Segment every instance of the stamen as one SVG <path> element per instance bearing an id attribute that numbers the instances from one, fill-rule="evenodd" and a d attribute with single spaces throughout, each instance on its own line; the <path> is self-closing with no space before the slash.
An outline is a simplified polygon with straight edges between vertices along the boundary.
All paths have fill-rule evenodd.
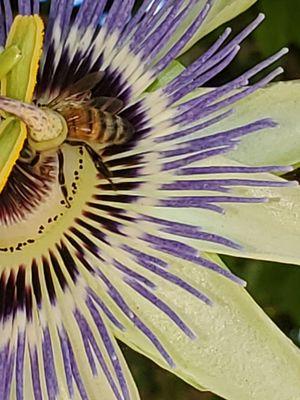
<path id="1" fill-rule="evenodd" d="M 209 59 L 218 51 L 221 46 L 229 36 L 233 30 L 230 28 L 226 28 L 224 32 L 208 50 L 204 53 L 193 63 L 186 68 L 179 76 L 175 78 L 163 89 L 166 94 L 169 94 L 180 88 L 182 84 L 188 83 L 189 79 L 192 79 L 193 74 L 200 69 L 198 68 L 206 63 L 208 59 Z"/>
<path id="2" fill-rule="evenodd" d="M 249 95 L 259 89 L 263 87 L 272 80 L 279 75 L 283 73 L 283 68 L 279 67 L 271 72 L 264 78 L 252 86 L 248 88 L 221 101 L 209 106 L 205 107 L 201 107 L 201 111 L 196 105 L 191 108 L 177 117 L 174 118 L 174 123 L 181 123 L 184 119 L 185 123 L 188 122 L 192 122 L 196 119 L 203 118 L 209 115 L 238 101 Z"/>
<path id="3" fill-rule="evenodd" d="M 167 53 L 154 67 L 155 73 L 158 74 L 165 68 L 166 68 L 169 63 L 178 56 L 180 52 L 197 31 L 202 24 L 205 20 L 208 14 L 211 7 L 211 0 L 207 0 L 201 11 L 196 19 L 191 26 L 182 37 L 181 40 L 176 43 Z M 190 6 L 194 3 L 191 2 Z M 171 36 L 168 35 L 167 38 Z M 184 14 L 181 15 L 184 17 Z"/>

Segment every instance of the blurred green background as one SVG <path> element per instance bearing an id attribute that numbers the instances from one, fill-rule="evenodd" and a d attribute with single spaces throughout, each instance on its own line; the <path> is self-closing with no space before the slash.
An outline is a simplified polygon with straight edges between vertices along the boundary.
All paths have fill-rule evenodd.
<path id="1" fill-rule="evenodd" d="M 210 84 L 220 84 L 236 76 L 282 47 L 286 46 L 290 47 L 290 53 L 279 63 L 286 69 L 280 80 L 300 79 L 300 0 L 260 0 L 252 8 L 228 24 L 237 32 L 245 27 L 260 12 L 267 14 L 264 23 L 245 41 L 237 58 L 221 77 L 217 77 Z M 300 346 L 300 269 L 294 266 L 226 257 L 222 257 L 233 272 L 245 279 L 248 283 L 247 289 L 258 303 L 273 320 L 295 343 Z M 212 394 L 198 392 L 171 374 L 161 369 L 150 361 L 135 353 L 127 347 L 122 345 L 125 354 L 140 391 L 142 400 L 219 400 L 220 398 Z M 180 61 L 187 65 L 206 49 L 224 28 L 222 27 L 194 46 L 188 53 L 181 57 Z"/>

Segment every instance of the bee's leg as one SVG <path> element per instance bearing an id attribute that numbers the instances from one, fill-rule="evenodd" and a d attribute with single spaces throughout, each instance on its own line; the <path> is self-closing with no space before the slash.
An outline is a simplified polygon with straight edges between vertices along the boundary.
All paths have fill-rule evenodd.
<path id="1" fill-rule="evenodd" d="M 85 142 L 81 141 L 67 141 L 67 143 L 74 146 L 75 145 L 80 145 L 84 147 L 87 151 L 91 158 L 95 166 L 98 171 L 104 178 L 108 180 L 114 190 L 116 190 L 116 188 L 112 180 L 112 176 L 111 172 L 105 164 L 102 159 L 100 154 L 95 151 L 90 145 Z"/>
<path id="2" fill-rule="evenodd" d="M 66 207 L 69 208 L 71 207 L 70 203 L 68 199 L 68 192 L 67 187 L 65 183 L 64 166 L 64 157 L 63 152 L 59 149 L 57 153 L 58 155 L 58 165 L 59 163 L 58 172 L 58 179 L 61 190 L 62 193 L 66 204 Z"/>
<path id="3" fill-rule="evenodd" d="M 91 158 L 96 168 L 101 175 L 108 180 L 108 181 L 112 186 L 115 191 L 116 189 L 113 182 L 112 181 L 112 174 L 110 170 L 108 168 L 103 161 L 101 157 L 92 147 L 85 143 L 85 147 Z"/>
<path id="4" fill-rule="evenodd" d="M 40 154 L 38 153 L 37 153 L 33 155 L 28 156 L 30 157 L 19 156 L 18 161 L 28 164 L 31 167 L 35 167 L 38 162 L 39 162 L 40 158 Z"/>
<path id="5" fill-rule="evenodd" d="M 33 167 L 37 165 L 37 164 L 40 160 L 40 153 L 35 153 L 32 157 L 30 161 L 30 166 Z"/>
<path id="6" fill-rule="evenodd" d="M 38 153 L 34 150 L 30 148 L 30 150 L 28 147 L 23 150 L 22 151 L 19 157 L 19 161 L 26 163 L 33 167 L 34 166 L 36 165 L 40 158 L 40 154 Z"/>

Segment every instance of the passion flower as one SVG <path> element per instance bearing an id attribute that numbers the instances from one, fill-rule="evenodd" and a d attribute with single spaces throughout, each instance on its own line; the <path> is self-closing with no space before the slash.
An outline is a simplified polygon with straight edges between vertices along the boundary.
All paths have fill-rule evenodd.
<path id="1" fill-rule="evenodd" d="M 237 54 L 241 43 L 264 19 L 262 14 L 240 33 L 229 40 L 231 30 L 227 29 L 201 57 L 161 87 L 151 92 L 146 90 L 172 63 L 200 28 L 204 27 L 214 6 L 214 1 L 145 1 L 135 10 L 135 1 L 113 1 L 109 8 L 104 1 L 85 0 L 76 11 L 71 0 L 52 1 L 43 37 L 43 23 L 39 15 L 39 1 L 19 1 L 18 16 L 13 20 L 10 1 L 3 1 L 0 40 L 7 50 L 14 45 L 23 56 L 5 72 L 1 87 L 0 110 L 11 115 L 2 122 L 0 140 L 7 156 L 1 164 L 0 231 L 0 399 L 137 399 L 139 395 L 114 337 L 119 337 L 199 388 L 206 388 L 230 398 L 245 398 L 240 393 L 250 393 L 257 378 L 241 383 L 226 382 L 224 363 L 236 363 L 240 356 L 228 356 L 233 342 L 227 333 L 215 349 L 210 341 L 220 336 L 220 330 L 231 324 L 233 298 L 246 295 L 241 287 L 245 283 L 204 251 L 212 248 L 246 255 L 244 236 L 220 234 L 229 212 L 238 215 L 240 209 L 259 210 L 274 197 L 272 190 L 283 191 L 294 185 L 269 173 L 289 171 L 289 166 L 243 166 L 223 157 L 227 152 L 234 150 L 242 138 L 255 132 L 278 128 L 276 121 L 267 116 L 222 130 L 222 123 L 232 117 L 234 104 L 257 91 L 283 71 L 278 67 L 250 86 L 251 79 L 286 54 L 285 48 L 222 87 L 198 90 L 227 67 Z M 256 323 L 257 331 L 249 329 L 250 343 L 264 348 L 264 361 L 276 367 L 281 364 L 261 338 L 262 326 Z M 289 387 L 289 399 L 300 390 L 295 377 L 300 366 L 296 363 L 282 391 Z M 120 132 L 122 122 L 133 131 L 119 143 L 112 139 L 112 133 Z M 294 348 L 279 335 L 282 343 L 282 357 L 296 358 Z M 102 77 L 83 91 L 78 89 L 78 83 L 97 73 Z M 74 118 L 72 128 L 79 136 L 73 141 L 68 109 L 84 107 Z M 255 399 L 266 399 L 265 382 L 262 388 L 257 384 Z M 103 116 L 98 121 L 95 109 L 101 104 Z M 215 222 L 212 229 L 203 228 L 209 219 Z M 236 341 L 240 340 L 237 323 L 233 329 Z M 106 9 L 107 14 L 102 27 L 98 22 Z M 52 107 L 59 97 L 65 106 Z M 119 108 L 111 112 L 111 102 L 118 102 Z M 248 299 L 235 303 L 242 310 Z M 219 350 L 219 345 L 224 347 L 225 359 Z"/>

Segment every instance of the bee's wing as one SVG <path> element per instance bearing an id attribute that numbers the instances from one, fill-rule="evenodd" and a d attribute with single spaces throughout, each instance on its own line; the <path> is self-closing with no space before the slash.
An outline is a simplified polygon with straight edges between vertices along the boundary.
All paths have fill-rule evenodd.
<path id="1" fill-rule="evenodd" d="M 124 106 L 124 105 L 123 101 L 117 98 L 113 97 L 105 97 L 101 96 L 103 97 L 96 97 L 91 99 L 88 103 L 89 106 L 97 108 L 101 110 L 101 111 L 105 111 L 110 113 L 113 114 L 117 114 Z"/>
<path id="2" fill-rule="evenodd" d="M 48 106 L 52 107 L 64 100 L 64 101 L 68 100 L 72 101 L 77 100 L 84 100 L 85 98 L 90 96 L 90 91 L 100 82 L 103 77 L 105 73 L 102 71 L 96 71 L 98 72 L 91 73 L 69 86 L 55 98 L 51 102 Z"/>
<path id="3" fill-rule="evenodd" d="M 67 92 L 68 97 L 78 93 L 81 93 L 89 91 L 95 87 L 102 79 L 105 73 L 102 71 L 96 71 L 98 72 L 91 73 L 87 75 L 83 78 L 76 82 L 67 89 L 68 93 Z"/>

